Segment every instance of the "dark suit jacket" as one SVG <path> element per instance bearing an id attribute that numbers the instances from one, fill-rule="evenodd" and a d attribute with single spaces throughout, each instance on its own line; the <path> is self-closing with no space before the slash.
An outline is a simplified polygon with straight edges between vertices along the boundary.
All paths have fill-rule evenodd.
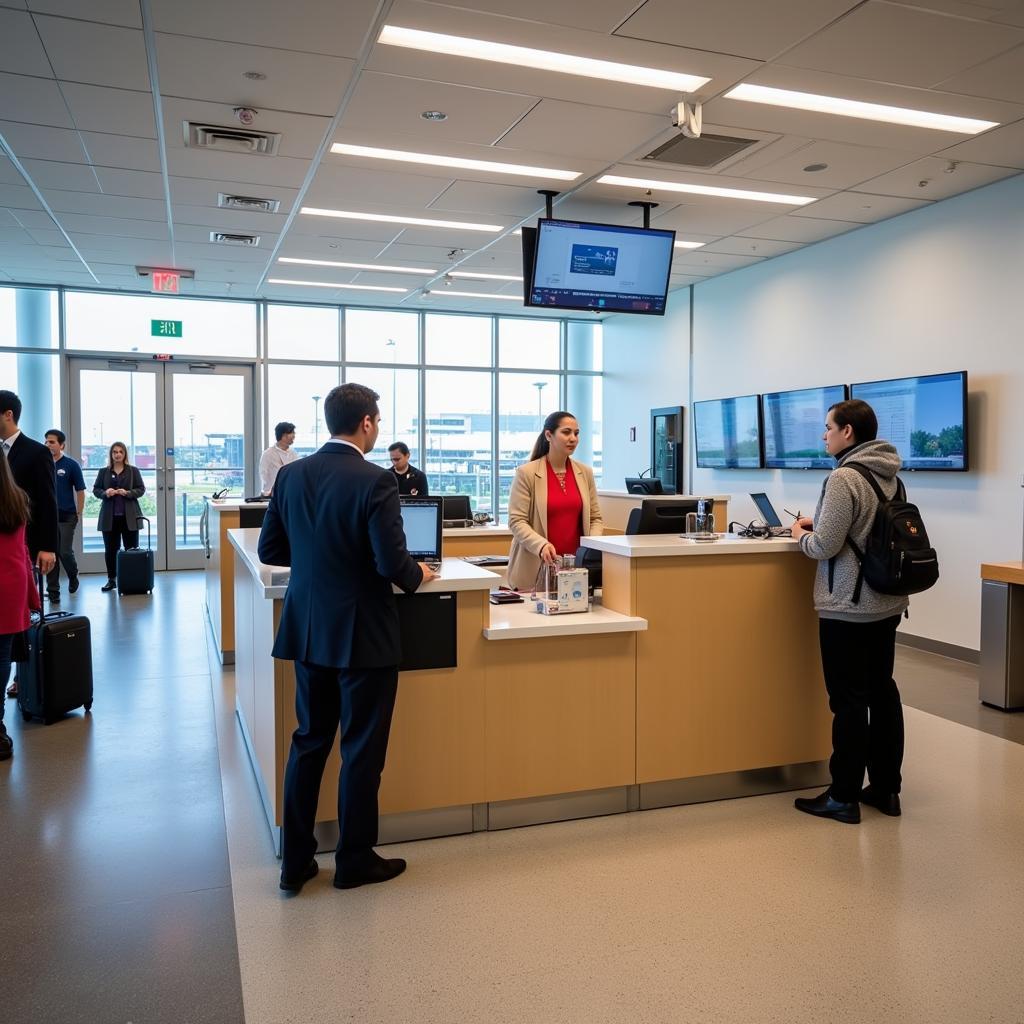
<path id="1" fill-rule="evenodd" d="M 31 519 L 26 531 L 26 542 L 33 560 L 39 551 L 58 552 L 60 548 L 56 488 L 56 477 L 53 458 L 47 447 L 21 433 L 11 447 L 8 454 L 8 461 L 15 481 L 28 495 L 31 505 Z"/>
<path id="2" fill-rule="evenodd" d="M 115 499 L 106 497 L 105 490 L 113 485 L 113 471 L 107 466 L 98 471 L 93 490 L 94 495 L 101 500 L 102 504 L 97 523 L 97 527 L 101 532 L 113 530 L 114 506 Z M 130 465 L 129 486 L 124 488 L 129 494 L 124 497 L 126 529 L 139 530 L 139 520 L 142 515 L 138 500 L 145 492 L 145 486 L 138 468 Z"/>
<path id="3" fill-rule="evenodd" d="M 398 490 L 393 474 L 365 460 L 349 445 L 329 442 L 313 455 L 284 467 L 278 475 L 257 546 L 261 562 L 292 568 L 273 651 L 274 657 L 333 667 L 370 668 L 397 666 L 401 660 L 398 612 L 392 582 L 408 593 L 416 590 L 422 579 L 421 570 L 406 549 Z"/>

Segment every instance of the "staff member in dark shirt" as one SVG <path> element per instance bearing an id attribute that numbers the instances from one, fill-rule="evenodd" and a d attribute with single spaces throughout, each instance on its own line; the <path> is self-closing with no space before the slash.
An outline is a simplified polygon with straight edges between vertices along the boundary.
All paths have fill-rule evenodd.
<path id="1" fill-rule="evenodd" d="M 64 454 L 66 436 L 61 430 L 54 428 L 45 433 L 45 443 L 52 455 L 55 469 L 60 543 L 57 561 L 47 577 L 47 590 L 50 603 L 60 603 L 60 566 L 63 565 L 69 584 L 69 593 L 73 594 L 79 589 L 79 573 L 73 547 L 75 532 L 83 514 L 86 488 L 80 464 Z"/>
<path id="2" fill-rule="evenodd" d="M 409 464 L 410 450 L 404 442 L 395 442 L 389 446 L 388 451 L 392 466 L 392 471 L 397 478 L 400 496 L 429 496 L 429 489 L 426 474 Z"/>

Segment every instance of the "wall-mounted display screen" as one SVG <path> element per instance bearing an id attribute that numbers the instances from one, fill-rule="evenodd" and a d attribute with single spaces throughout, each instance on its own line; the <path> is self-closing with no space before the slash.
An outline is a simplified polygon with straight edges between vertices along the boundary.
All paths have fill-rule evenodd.
<path id="1" fill-rule="evenodd" d="M 700 468 L 758 468 L 762 467 L 760 407 L 757 394 L 739 397 L 695 402 L 693 406 L 696 464 Z"/>
<path id="2" fill-rule="evenodd" d="M 765 466 L 769 468 L 796 469 L 831 468 L 835 465 L 825 448 L 823 438 L 826 413 L 830 407 L 846 398 L 846 386 L 833 386 L 762 394 L 762 406 Z"/>
<path id="3" fill-rule="evenodd" d="M 546 219 L 538 221 L 537 239 L 528 305 L 536 307 L 664 315 L 675 236 L 675 231 Z"/>
<path id="4" fill-rule="evenodd" d="M 901 455 L 903 470 L 964 471 L 968 469 L 967 428 L 967 372 L 956 372 L 855 384 L 851 385 L 851 398 L 861 399 L 871 405 L 878 420 L 878 437 L 892 443 Z"/>

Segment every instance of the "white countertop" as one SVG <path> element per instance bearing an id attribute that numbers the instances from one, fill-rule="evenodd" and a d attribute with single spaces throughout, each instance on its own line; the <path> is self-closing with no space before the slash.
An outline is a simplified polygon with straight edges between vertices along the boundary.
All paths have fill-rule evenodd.
<path id="1" fill-rule="evenodd" d="M 731 501 L 731 495 L 702 493 L 697 495 L 663 494 L 652 495 L 648 494 L 633 494 L 623 490 L 598 489 L 597 494 L 603 497 L 638 499 L 652 498 L 668 501 L 692 501 L 701 498 L 711 498 L 716 501 Z"/>
<path id="2" fill-rule="evenodd" d="M 204 497 L 211 510 L 237 510 L 243 508 L 266 508 L 268 502 L 247 502 L 241 497 L 229 497 L 225 499 L 214 500 L 208 497 Z"/>
<path id="3" fill-rule="evenodd" d="M 731 534 L 718 534 L 718 540 L 711 542 L 688 540 L 674 534 L 656 535 L 612 536 L 587 536 L 581 538 L 581 545 L 614 554 L 632 558 L 676 556 L 712 556 L 760 553 L 799 552 L 799 542 L 790 538 L 748 539 Z"/>
<path id="4" fill-rule="evenodd" d="M 442 532 L 443 538 L 454 538 L 467 537 L 471 538 L 508 537 L 512 536 L 512 532 L 509 527 L 491 523 L 469 527 L 462 527 L 444 528 Z"/>
<path id="5" fill-rule="evenodd" d="M 287 581 L 281 579 L 289 572 L 289 568 L 267 565 L 259 560 L 257 550 L 260 528 L 228 529 L 227 534 L 230 542 L 235 548 L 253 576 L 263 588 L 263 597 L 267 599 L 283 598 L 287 589 Z M 423 585 L 415 592 L 420 593 L 478 590 L 489 590 L 501 583 L 501 576 L 483 568 L 475 566 L 458 558 L 442 559 L 439 578 Z M 396 586 L 394 593 L 403 593 Z"/>
<path id="6" fill-rule="evenodd" d="M 526 594 L 523 604 L 489 605 L 490 623 L 482 632 L 487 640 L 503 640 L 546 637 L 645 631 L 649 625 L 646 619 L 622 614 L 596 605 L 588 612 L 557 615 L 544 615 L 534 611 L 534 604 Z"/>

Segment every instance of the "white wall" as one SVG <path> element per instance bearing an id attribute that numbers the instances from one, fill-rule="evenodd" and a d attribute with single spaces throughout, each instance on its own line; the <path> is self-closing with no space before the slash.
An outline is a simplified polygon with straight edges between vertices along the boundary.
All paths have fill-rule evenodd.
<path id="1" fill-rule="evenodd" d="M 904 476 L 911 497 L 921 508 L 940 561 L 941 581 L 932 591 L 912 599 L 911 618 L 903 627 L 913 635 L 978 649 L 980 603 L 979 562 L 1021 559 L 1024 433 L 1024 176 L 1020 176 L 695 286 L 693 326 L 693 400 L 967 369 L 969 386 L 969 473 L 959 474 L 919 473 Z M 753 519 L 754 509 L 745 492 L 766 490 L 776 506 L 811 512 L 823 481 L 822 471 L 694 471 L 695 490 L 736 494 L 732 519 Z M 615 330 L 619 349 L 670 349 L 678 332 L 669 328 L 660 344 L 648 334 Z M 613 465 L 612 444 L 606 441 L 606 464 Z M 613 388 L 607 406 L 615 409 Z"/>
<path id="2" fill-rule="evenodd" d="M 690 290 L 685 289 L 671 294 L 665 316 L 617 315 L 605 319 L 603 329 L 603 474 L 601 485 L 602 489 L 623 490 L 625 476 L 635 476 L 650 466 L 650 410 L 657 407 L 689 404 L 689 346 Z M 636 441 L 629 441 L 630 427 L 636 427 Z M 686 438 L 690 428 L 687 416 L 684 429 Z"/>

